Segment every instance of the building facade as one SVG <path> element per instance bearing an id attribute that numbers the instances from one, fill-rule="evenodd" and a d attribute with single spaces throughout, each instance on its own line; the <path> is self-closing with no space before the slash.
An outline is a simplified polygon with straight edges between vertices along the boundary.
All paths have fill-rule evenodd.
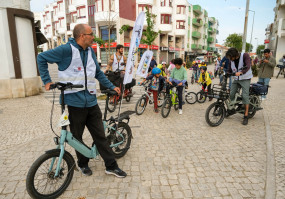
<path id="1" fill-rule="evenodd" d="M 266 38 L 264 42 L 265 44 L 265 48 L 267 48 L 271 49 L 273 55 L 278 61 L 285 53 L 285 0 L 276 0 L 276 7 L 274 8 L 275 16 L 274 21 L 273 23 L 268 25 L 265 31 Z"/>
<path id="2" fill-rule="evenodd" d="M 216 37 L 218 33 L 218 21 L 213 17 L 208 17 L 208 13 L 198 5 L 190 5 L 187 0 L 92 0 L 58 0 L 51 4 L 47 5 L 42 15 L 42 31 L 49 41 L 45 46 L 44 50 L 50 49 L 67 42 L 68 38 L 72 36 L 72 32 L 75 25 L 81 23 L 89 24 L 92 28 L 97 37 L 109 43 L 110 36 L 110 49 L 94 44 L 93 48 L 99 60 L 106 65 L 109 55 L 115 52 L 115 48 L 117 44 L 122 44 L 126 50 L 124 50 L 127 55 L 132 33 L 132 28 L 139 13 L 148 7 L 149 11 L 156 15 L 154 30 L 161 32 L 151 46 L 141 44 L 139 48 L 138 61 L 144 52 L 149 48 L 153 51 L 157 61 L 160 63 L 164 61 L 168 62 L 175 58 L 180 57 L 188 61 L 199 55 L 207 55 L 210 59 L 215 51 Z M 121 35 L 119 31 L 123 25 L 128 25 L 131 27 Z M 145 20 L 144 29 L 147 25 Z"/>

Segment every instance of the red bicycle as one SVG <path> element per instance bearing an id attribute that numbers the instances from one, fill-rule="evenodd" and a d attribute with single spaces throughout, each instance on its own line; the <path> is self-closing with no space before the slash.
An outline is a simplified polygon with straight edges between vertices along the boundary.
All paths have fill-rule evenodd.
<path id="1" fill-rule="evenodd" d="M 208 96 L 208 89 L 204 88 L 203 84 L 202 86 L 202 90 L 200 90 L 197 94 L 197 101 L 200 103 L 204 103 L 206 100 Z M 213 98 L 209 98 L 210 100 Z"/>

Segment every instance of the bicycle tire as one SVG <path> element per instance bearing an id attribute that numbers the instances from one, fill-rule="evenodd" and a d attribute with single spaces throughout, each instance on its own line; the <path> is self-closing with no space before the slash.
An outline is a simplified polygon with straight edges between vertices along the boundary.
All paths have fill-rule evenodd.
<path id="1" fill-rule="evenodd" d="M 185 99 L 188 104 L 195 104 L 197 100 L 197 94 L 194 92 L 189 92 L 185 95 Z"/>
<path id="2" fill-rule="evenodd" d="M 163 118 L 169 117 L 167 116 L 169 115 L 171 110 L 172 102 L 170 98 L 167 98 L 163 103 L 161 110 L 161 114 Z"/>
<path id="3" fill-rule="evenodd" d="M 260 104 L 260 102 L 258 98 L 258 96 L 250 96 L 250 101 L 249 105 L 248 118 L 253 118 L 256 113 L 257 110 L 256 110 L 255 106 L 252 105 L 257 103 Z"/>
<path id="4" fill-rule="evenodd" d="M 135 111 L 137 115 L 142 115 L 145 110 L 146 106 L 147 106 L 146 97 L 145 95 L 144 95 L 140 97 L 136 104 Z M 138 110 L 139 106 L 142 107 L 142 111 L 140 111 Z M 142 104 L 143 101 L 143 106 L 141 106 Z"/>
<path id="5" fill-rule="evenodd" d="M 157 103 L 158 107 L 161 107 L 165 99 L 166 95 L 166 93 L 165 92 L 161 92 L 160 95 L 159 97 L 158 95 L 158 102 Z"/>
<path id="6" fill-rule="evenodd" d="M 47 194 L 39 193 L 39 192 L 35 187 L 35 182 L 34 182 L 37 172 L 41 165 L 50 159 L 54 158 L 58 158 L 60 154 L 60 150 L 59 149 L 55 149 L 48 152 L 40 156 L 32 165 L 28 172 L 26 180 L 26 188 L 29 195 L 33 198 L 49 199 L 53 199 L 59 197 L 66 189 L 69 185 L 73 177 L 74 171 L 75 166 L 76 168 L 76 164 L 72 156 L 69 152 L 65 151 L 62 161 L 63 162 L 65 161 L 68 167 L 68 169 L 65 174 L 67 175 L 66 179 L 62 185 L 55 191 L 51 193 Z M 52 172 L 49 173 L 43 173 L 43 176 L 47 175 L 47 178 L 51 178 L 54 179 L 50 181 L 48 180 L 47 179 L 47 184 L 49 181 L 52 185 L 54 182 L 55 178 L 53 178 L 53 177 L 55 173 L 56 165 L 57 161 L 55 161 Z M 62 178 L 64 175 L 64 167 L 60 172 Z M 48 167 L 47 168 L 47 172 L 48 172 L 51 163 L 47 163 Z M 60 177 L 55 179 L 58 180 Z M 42 173 L 43 169 L 41 169 Z"/>
<path id="7" fill-rule="evenodd" d="M 223 121 L 226 115 L 226 111 L 225 108 L 222 103 L 214 102 L 216 103 L 213 103 L 208 107 L 206 111 L 205 116 L 206 121 L 209 126 L 214 127 L 219 126 Z M 213 114 L 215 117 L 220 116 L 220 117 L 217 122 L 212 122 L 210 118 L 210 111 L 214 108 L 215 108 Z"/>
<path id="8" fill-rule="evenodd" d="M 176 110 L 180 109 L 179 108 L 178 96 L 176 96 L 175 99 L 174 109 Z"/>
<path id="9" fill-rule="evenodd" d="M 206 98 L 205 94 L 200 91 L 197 93 L 197 101 L 200 103 L 204 103 L 205 102 L 207 97 Z"/>
<path id="10" fill-rule="evenodd" d="M 117 130 L 122 134 L 126 141 L 116 147 L 112 147 L 111 150 L 114 155 L 116 159 L 123 157 L 127 152 L 130 147 L 131 143 L 132 133 L 131 129 L 128 124 L 123 122 L 119 122 Z M 113 144 L 115 144 L 122 141 L 122 137 L 118 134 L 117 134 L 115 130 L 111 130 L 111 132 L 109 136 L 107 138 L 110 145 Z M 115 128 L 115 124 L 113 127 Z M 121 145 L 124 144 L 125 142 L 125 145 Z M 119 129 L 122 128 L 122 130 Z"/>
<path id="11" fill-rule="evenodd" d="M 276 77 L 277 80 L 278 78 L 281 73 L 281 69 L 280 69 Z M 285 78 L 285 75 L 284 76 Z"/>
<path id="12" fill-rule="evenodd" d="M 111 104 L 110 105 L 111 99 L 109 98 L 106 103 L 107 109 L 109 112 L 114 112 L 116 108 L 117 104 L 117 96 L 113 96 L 113 100 L 112 98 L 113 103 Z"/>

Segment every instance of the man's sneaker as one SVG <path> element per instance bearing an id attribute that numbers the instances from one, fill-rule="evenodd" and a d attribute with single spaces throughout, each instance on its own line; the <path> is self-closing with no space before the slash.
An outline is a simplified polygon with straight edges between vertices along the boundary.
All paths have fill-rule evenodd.
<path id="1" fill-rule="evenodd" d="M 246 116 L 245 115 L 242 123 L 243 125 L 247 125 L 248 123 L 248 117 Z"/>
<path id="2" fill-rule="evenodd" d="M 179 114 L 182 115 L 182 109 L 179 109 Z"/>
<path id="3" fill-rule="evenodd" d="M 83 167 L 80 167 L 80 169 L 83 174 L 83 175 L 87 176 L 91 176 L 92 174 L 92 173 L 91 169 L 87 166 Z"/>
<path id="4" fill-rule="evenodd" d="M 115 175 L 116 177 L 123 178 L 127 176 L 127 174 L 119 168 L 117 168 L 113 170 L 107 170 L 106 168 L 105 173 L 108 174 Z"/>

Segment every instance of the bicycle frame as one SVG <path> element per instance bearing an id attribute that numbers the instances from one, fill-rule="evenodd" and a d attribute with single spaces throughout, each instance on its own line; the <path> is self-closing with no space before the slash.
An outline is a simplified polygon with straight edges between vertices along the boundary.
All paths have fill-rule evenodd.
<path id="1" fill-rule="evenodd" d="M 60 169 L 60 165 L 62 161 L 64 154 L 65 150 L 64 143 L 66 142 L 73 148 L 80 153 L 86 157 L 91 159 L 96 158 L 99 154 L 99 153 L 95 144 L 90 148 L 83 143 L 79 141 L 74 137 L 73 136 L 71 132 L 67 131 L 67 126 L 62 126 L 60 137 L 56 137 L 55 136 L 54 141 L 57 146 L 58 144 L 57 149 L 60 149 L 60 153 L 56 168 L 55 177 L 59 176 Z M 104 130 L 106 133 L 106 129 L 112 130 L 116 132 L 118 135 L 122 137 L 122 141 L 115 144 L 111 144 L 110 147 L 116 147 L 123 143 L 125 140 L 124 136 L 118 132 L 117 128 L 117 124 L 115 129 L 111 124 L 114 123 L 110 120 L 106 120 L 107 112 L 107 107 L 105 106 L 104 120 L 103 121 Z M 63 114 L 65 109 L 64 98 L 64 90 L 61 90 L 61 98 L 62 102 L 61 106 L 62 112 Z M 49 172 L 51 172 L 55 162 L 55 156 L 52 160 L 49 170 Z M 58 138 L 60 138 L 59 142 Z M 108 100 L 108 98 L 105 99 Z"/>

